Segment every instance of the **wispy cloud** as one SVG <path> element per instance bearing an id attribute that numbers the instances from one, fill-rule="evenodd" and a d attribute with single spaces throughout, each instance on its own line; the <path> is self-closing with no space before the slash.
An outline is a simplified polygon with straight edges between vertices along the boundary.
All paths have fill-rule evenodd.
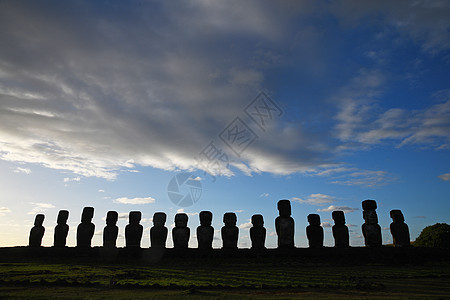
<path id="1" fill-rule="evenodd" d="M 259 196 L 262 197 L 268 197 L 269 195 L 269 193 L 263 193 Z"/>
<path id="2" fill-rule="evenodd" d="M 239 227 L 241 229 L 248 229 L 252 227 L 253 226 L 251 222 L 245 222 L 247 223 L 240 224 Z"/>
<path id="3" fill-rule="evenodd" d="M 385 171 L 377 170 L 378 171 L 370 170 L 361 170 L 345 174 L 344 174 L 334 178 L 335 180 L 331 181 L 332 183 L 351 186 L 357 185 L 362 186 L 373 187 L 382 186 L 391 183 L 397 179 L 396 177 L 389 173 Z"/>
<path id="4" fill-rule="evenodd" d="M 317 209 L 318 212 L 331 212 L 336 210 L 340 210 L 345 212 L 346 213 L 350 213 L 359 210 L 358 208 L 353 208 L 346 206 L 336 206 L 332 205 L 328 207 L 323 209 Z"/>
<path id="5" fill-rule="evenodd" d="M 189 216 L 194 216 L 200 214 L 197 212 L 185 212 L 184 208 L 181 208 L 177 210 L 177 213 L 184 213 L 188 215 Z"/>
<path id="6" fill-rule="evenodd" d="M 9 208 L 5 207 L 0 207 L 0 216 L 4 216 L 6 213 L 10 213 L 11 211 Z"/>
<path id="7" fill-rule="evenodd" d="M 392 143 L 397 147 L 404 147 L 410 145 L 417 145 L 429 147 L 436 149 L 444 149 L 450 143 L 450 90 L 442 90 L 436 93 L 432 97 L 436 103 L 429 107 L 416 110 L 409 110 L 405 108 L 390 108 L 380 112 L 380 108 L 376 104 L 376 100 L 381 92 L 381 86 L 384 76 L 377 71 L 373 70 L 369 72 L 365 71 L 359 76 L 355 78 L 353 83 L 343 89 L 342 94 L 336 98 L 339 108 L 339 112 L 336 117 L 337 121 L 336 129 L 339 138 L 345 144 L 338 146 L 342 149 L 364 149 L 376 144 L 387 143 Z M 362 85 L 354 84 L 359 81 Z"/>
<path id="8" fill-rule="evenodd" d="M 29 203 L 32 204 L 34 206 L 30 212 L 27 213 L 32 215 L 43 212 L 47 211 L 49 209 L 55 208 L 55 206 L 53 204 L 49 203 L 37 203 L 33 202 Z"/>
<path id="9" fill-rule="evenodd" d="M 316 194 L 312 194 L 307 197 L 304 199 L 298 197 L 294 197 L 290 199 L 293 201 L 298 202 L 303 204 L 318 205 L 322 205 L 335 202 L 336 198 L 332 196 L 318 193 Z"/>
<path id="10" fill-rule="evenodd" d="M 397 177 L 389 172 L 381 170 L 367 170 L 354 167 L 349 167 L 341 166 L 339 167 L 320 168 L 314 171 L 308 173 L 309 176 L 319 176 L 328 178 L 330 183 L 353 186 L 351 185 L 357 185 L 369 187 L 374 187 L 386 185 L 396 181 Z"/>
<path id="11" fill-rule="evenodd" d="M 155 202 L 155 198 L 151 197 L 138 197 L 134 198 L 120 197 L 122 198 L 117 198 L 113 201 L 116 203 L 127 204 L 137 205 L 154 203 Z"/>
<path id="12" fill-rule="evenodd" d="M 25 168 L 17 167 L 14 171 L 15 173 L 19 173 L 30 174 L 32 173 L 31 169 L 27 168 Z"/>
<path id="13" fill-rule="evenodd" d="M 321 225 L 322 227 L 327 228 L 331 228 L 332 226 L 333 225 L 329 222 L 322 222 Z"/>
<path id="14" fill-rule="evenodd" d="M 446 174 L 439 175 L 438 178 L 440 178 L 442 180 L 446 181 L 450 181 L 450 173 L 444 173 Z"/>
<path id="15" fill-rule="evenodd" d="M 79 177 L 75 177 L 71 178 L 67 177 L 63 179 L 63 182 L 67 183 L 68 182 L 75 181 L 73 182 L 78 182 L 82 179 Z"/>

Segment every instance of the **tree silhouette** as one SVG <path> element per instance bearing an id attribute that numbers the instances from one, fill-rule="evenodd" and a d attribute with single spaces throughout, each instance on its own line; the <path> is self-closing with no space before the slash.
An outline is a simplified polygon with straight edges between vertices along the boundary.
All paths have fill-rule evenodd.
<path id="1" fill-rule="evenodd" d="M 450 248 L 450 225 L 443 223 L 437 223 L 433 225 L 424 228 L 419 236 L 414 243 L 414 246 L 419 247 L 429 247 L 446 248 Z"/>

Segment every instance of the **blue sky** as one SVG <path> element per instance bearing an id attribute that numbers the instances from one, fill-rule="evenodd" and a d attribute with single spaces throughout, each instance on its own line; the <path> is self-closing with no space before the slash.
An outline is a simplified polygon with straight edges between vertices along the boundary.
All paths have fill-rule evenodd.
<path id="1" fill-rule="evenodd" d="M 268 234 L 266 246 L 275 248 L 274 220 L 277 215 L 276 201 L 290 198 L 296 226 L 295 242 L 300 248 L 307 245 L 305 231 L 307 214 L 319 213 L 325 232 L 325 245 L 333 246 L 331 210 L 344 209 L 351 234 L 351 245 L 361 245 L 362 199 L 376 199 L 384 243 L 391 243 L 389 210 L 402 209 L 414 240 L 425 226 L 440 222 L 449 222 L 450 201 L 450 4 L 446 1 L 192 1 L 63 1 L 0 1 L 0 213 L 0 246 L 26 245 L 36 213 L 45 213 L 43 245 L 52 246 L 57 213 L 61 208 L 70 210 L 68 245 L 75 246 L 75 232 L 84 206 L 95 206 L 94 222 L 97 228 L 92 245 L 100 245 L 107 210 L 120 212 L 118 246 L 124 246 L 123 234 L 129 211 L 140 210 L 143 215 L 144 234 L 141 246 L 149 247 L 149 230 L 154 211 L 165 211 L 168 216 L 167 227 L 173 226 L 174 214 L 183 211 L 188 213 L 192 247 L 196 247 L 195 229 L 198 225 L 198 211 L 213 211 L 213 225 L 216 230 L 214 246 L 221 247 L 220 230 L 224 212 L 236 212 L 240 229 L 239 247 L 249 247 L 249 220 L 253 214 L 263 213 Z M 173 177 L 188 172 L 195 184 L 201 184 L 201 195 L 192 206 L 181 207 L 169 200 L 168 185 Z M 204 150 L 213 145 L 222 153 L 205 165 Z M 189 194 L 189 187 L 183 186 L 180 195 Z M 241 135 L 234 135 L 243 128 L 250 129 Z"/>

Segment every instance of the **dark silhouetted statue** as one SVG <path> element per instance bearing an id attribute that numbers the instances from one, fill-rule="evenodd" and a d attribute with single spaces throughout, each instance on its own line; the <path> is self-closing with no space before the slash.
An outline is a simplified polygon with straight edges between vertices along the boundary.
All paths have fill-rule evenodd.
<path id="1" fill-rule="evenodd" d="M 393 220 L 393 221 L 390 225 L 390 229 L 393 239 L 393 243 L 395 247 L 408 247 L 411 245 L 410 242 L 410 237 L 408 225 L 404 222 L 404 217 L 401 211 L 402 210 L 391 210 L 390 212 L 390 216 Z"/>
<path id="2" fill-rule="evenodd" d="M 362 231 L 365 241 L 366 247 L 381 247 L 382 245 L 381 227 L 378 223 L 378 218 L 376 212 L 377 205 L 375 200 L 364 200 L 362 203 L 363 213 L 363 217 L 365 222 L 362 226 Z"/>
<path id="3" fill-rule="evenodd" d="M 309 214 L 307 218 L 310 225 L 307 226 L 306 231 L 307 236 L 309 244 L 309 248 L 319 248 L 323 247 L 324 234 L 323 229 L 321 226 L 320 217 L 318 214 Z"/>
<path id="4" fill-rule="evenodd" d="M 264 221 L 263 216 L 259 214 L 256 214 L 252 216 L 251 221 L 253 225 L 254 226 L 250 228 L 250 237 L 252 244 L 251 249 L 258 250 L 265 249 L 266 230 L 264 227 Z"/>
<path id="5" fill-rule="evenodd" d="M 179 249 L 187 249 L 188 247 L 189 240 L 190 236 L 190 230 L 187 226 L 188 222 L 188 218 L 187 214 L 183 213 L 177 213 L 175 216 L 175 226 L 172 230 L 172 235 L 174 248 Z"/>
<path id="6" fill-rule="evenodd" d="M 140 211 L 131 211 L 129 214 L 129 223 L 126 227 L 125 229 L 125 233 L 126 247 L 129 248 L 140 248 L 141 240 L 142 239 L 143 227 L 140 223 L 142 215 Z"/>
<path id="7" fill-rule="evenodd" d="M 197 234 L 198 248 L 200 249 L 207 250 L 212 249 L 212 245 L 214 233 L 214 229 L 211 225 L 213 216 L 211 212 L 209 211 L 201 211 L 199 215 L 200 221 L 200 226 L 197 227 Z"/>
<path id="8" fill-rule="evenodd" d="M 32 247 L 40 247 L 42 242 L 42 238 L 43 238 L 45 232 L 45 228 L 42 226 L 45 216 L 42 214 L 37 214 L 35 218 L 34 225 L 34 226 L 30 231 L 29 242 L 29 246 Z"/>
<path id="9" fill-rule="evenodd" d="M 153 248 L 164 248 L 166 247 L 166 243 L 168 232 L 167 226 L 166 228 L 165 226 L 166 218 L 167 218 L 166 214 L 163 212 L 156 212 L 153 216 L 153 226 L 150 230 L 150 246 Z"/>
<path id="10" fill-rule="evenodd" d="M 348 228 L 345 224 L 345 216 L 343 211 L 333 211 L 332 213 L 332 217 L 335 223 L 335 224 L 332 228 L 333 235 L 335 242 L 335 247 L 340 248 L 344 248 L 349 247 L 349 232 Z"/>
<path id="11" fill-rule="evenodd" d="M 239 231 L 238 227 L 236 226 L 237 220 L 236 214 L 231 212 L 226 212 L 223 217 L 223 221 L 225 225 L 221 229 L 221 233 L 223 245 L 222 249 L 232 250 L 237 248 L 238 239 Z"/>
<path id="12" fill-rule="evenodd" d="M 116 224 L 118 220 L 118 213 L 115 211 L 108 211 L 107 213 L 106 222 L 106 226 L 104 227 L 103 234 L 103 247 L 108 248 L 116 248 L 116 242 L 118 235 L 118 227 Z"/>
<path id="13" fill-rule="evenodd" d="M 278 248 L 294 248 L 294 227 L 295 225 L 294 220 L 291 216 L 291 205 L 289 200 L 278 200 L 277 207 L 279 212 L 279 216 L 275 220 L 275 224 L 276 230 L 278 237 Z"/>
<path id="14" fill-rule="evenodd" d="M 69 228 L 68 224 L 67 226 L 67 221 L 69 216 L 69 212 L 66 210 L 60 210 L 58 214 L 57 220 L 57 224 L 54 231 L 54 246 L 57 247 L 65 247 L 66 245 L 66 239 L 68 234 Z"/>
<path id="15" fill-rule="evenodd" d="M 84 207 L 82 212 L 81 223 L 78 225 L 77 230 L 77 247 L 87 248 L 91 247 L 91 241 L 93 237 L 95 229 L 95 225 L 92 223 L 92 219 L 94 215 L 94 208 L 92 207 Z"/>

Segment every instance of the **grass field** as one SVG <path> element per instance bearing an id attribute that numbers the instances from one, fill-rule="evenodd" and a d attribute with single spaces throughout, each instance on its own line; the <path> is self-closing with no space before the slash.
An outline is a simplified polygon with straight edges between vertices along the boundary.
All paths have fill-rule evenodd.
<path id="1" fill-rule="evenodd" d="M 238 259 L 230 263 L 201 264 L 197 262 L 165 263 L 143 266 L 136 264 L 96 264 L 0 263 L 0 296 L 15 298 L 34 298 L 43 299 L 64 297 L 75 298 L 159 298 L 269 298 L 315 298 L 332 299 L 387 298 L 392 299 L 417 298 L 450 299 L 450 265 L 446 263 L 433 263 L 417 266 L 410 265 L 396 266 L 375 265 L 353 266 L 320 266 L 297 264 L 292 259 L 280 264 L 269 261 L 251 261 Z"/>

